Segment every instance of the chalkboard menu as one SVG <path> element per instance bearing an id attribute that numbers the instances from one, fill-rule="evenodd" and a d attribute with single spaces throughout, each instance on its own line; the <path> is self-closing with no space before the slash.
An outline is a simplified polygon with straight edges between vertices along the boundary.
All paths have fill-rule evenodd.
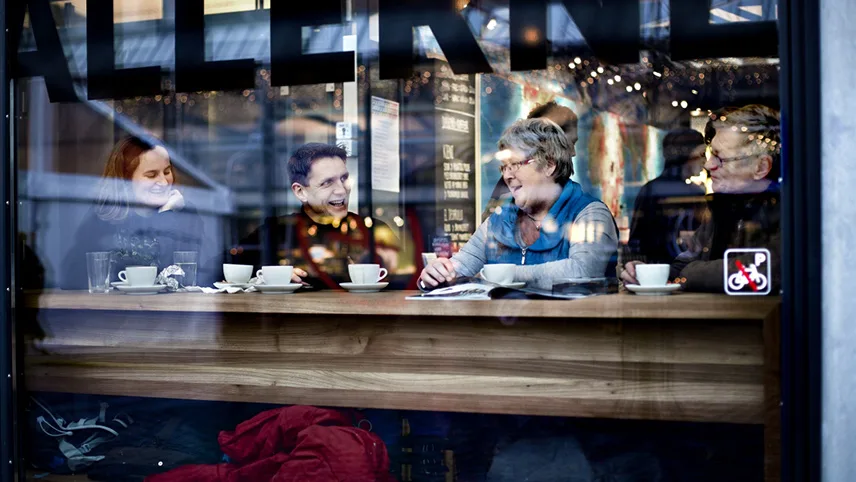
<path id="1" fill-rule="evenodd" d="M 469 239 L 477 227 L 476 190 L 475 106 L 477 97 L 474 75 L 455 75 L 447 63 L 432 59 L 423 63 L 411 79 L 405 81 L 402 99 L 402 196 L 419 225 L 417 231 L 421 236 L 422 248 L 447 255 L 460 249 Z"/>
<path id="2" fill-rule="evenodd" d="M 438 206 L 437 213 L 437 221 L 438 231 L 450 238 L 455 252 L 465 244 L 477 227 L 476 198 L 476 179 L 475 132 L 476 126 L 475 109 L 476 97 L 474 75 L 455 75 L 446 63 L 438 63 L 432 76 L 433 80 L 435 130 L 437 195 Z"/>

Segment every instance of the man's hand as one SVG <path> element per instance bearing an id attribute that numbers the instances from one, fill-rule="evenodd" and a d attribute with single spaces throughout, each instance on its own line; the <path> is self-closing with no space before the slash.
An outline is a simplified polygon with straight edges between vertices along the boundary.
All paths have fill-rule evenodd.
<path id="1" fill-rule="evenodd" d="M 420 276 L 420 279 L 425 287 L 429 288 L 433 288 L 443 283 L 455 281 L 457 275 L 454 264 L 449 258 L 437 258 L 431 261 L 429 265 L 425 267 Z"/>
<path id="2" fill-rule="evenodd" d="M 626 284 L 639 284 L 636 278 L 636 266 L 644 263 L 640 261 L 630 261 L 624 265 L 623 269 L 620 275 L 621 280 Z"/>
<path id="3" fill-rule="evenodd" d="M 303 278 L 308 276 L 308 273 L 302 269 L 298 268 L 294 268 L 292 274 L 292 282 L 295 283 L 303 283 Z"/>

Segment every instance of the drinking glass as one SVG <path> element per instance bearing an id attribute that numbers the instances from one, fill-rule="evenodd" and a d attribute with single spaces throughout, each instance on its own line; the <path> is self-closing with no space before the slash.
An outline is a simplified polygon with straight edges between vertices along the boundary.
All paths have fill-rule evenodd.
<path id="1" fill-rule="evenodd" d="M 110 252 L 86 252 L 87 265 L 88 285 L 89 293 L 108 293 L 110 289 L 111 262 L 112 258 Z"/>
<path id="2" fill-rule="evenodd" d="M 176 251 L 174 254 L 174 263 L 182 269 L 186 275 L 182 276 L 175 276 L 181 286 L 196 286 L 197 282 L 198 252 L 194 251 Z"/>

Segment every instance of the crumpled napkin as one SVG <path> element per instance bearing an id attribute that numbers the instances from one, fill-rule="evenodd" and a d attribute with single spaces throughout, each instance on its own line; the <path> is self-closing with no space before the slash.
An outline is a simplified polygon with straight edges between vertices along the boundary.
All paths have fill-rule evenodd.
<path id="1" fill-rule="evenodd" d="M 249 293 L 257 291 L 255 287 L 251 286 L 247 288 L 243 288 L 235 286 L 205 287 L 195 286 L 197 287 L 188 287 L 183 290 L 187 292 L 199 292 L 208 294 L 219 293 L 227 293 L 231 294 L 238 293 Z M 263 284 L 263 280 L 254 277 L 249 280 L 248 284 L 253 285 L 259 284 Z M 219 282 L 214 284 L 220 284 Z"/>
<path id="2" fill-rule="evenodd" d="M 184 276 L 185 274 L 182 268 L 176 265 L 170 265 L 162 270 L 157 277 L 155 283 L 165 285 L 168 291 L 182 291 L 183 289 L 177 279 L 173 278 L 173 276 Z"/>

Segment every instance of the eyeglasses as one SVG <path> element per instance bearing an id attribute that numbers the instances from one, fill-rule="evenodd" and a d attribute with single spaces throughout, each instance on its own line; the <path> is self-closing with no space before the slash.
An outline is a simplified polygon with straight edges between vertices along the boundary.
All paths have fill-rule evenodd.
<path id="1" fill-rule="evenodd" d="M 499 168 L 501 174 L 514 173 L 518 171 L 521 166 L 530 164 L 536 160 L 532 158 L 523 161 L 506 163 L 507 164 L 502 164 Z"/>
<path id="2" fill-rule="evenodd" d="M 710 147 L 708 147 L 705 152 L 705 158 L 710 161 L 714 158 L 718 160 L 720 164 L 725 164 L 725 163 L 738 161 L 748 159 L 756 156 L 758 154 L 753 154 L 742 156 L 738 156 L 727 158 L 714 154 Z"/>

